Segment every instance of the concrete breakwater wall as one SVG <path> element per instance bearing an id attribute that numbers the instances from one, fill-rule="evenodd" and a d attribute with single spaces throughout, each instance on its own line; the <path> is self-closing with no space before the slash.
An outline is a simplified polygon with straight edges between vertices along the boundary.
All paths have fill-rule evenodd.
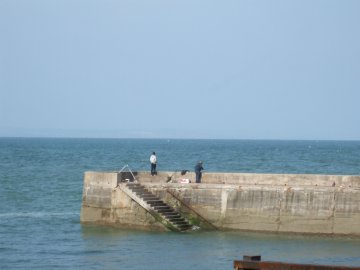
<path id="1" fill-rule="evenodd" d="M 201 184 L 194 184 L 194 173 L 182 175 L 178 172 L 161 172 L 156 176 L 151 176 L 147 171 L 134 173 L 136 180 L 163 200 L 185 215 L 196 216 L 192 212 L 199 214 L 212 224 L 220 229 L 226 229 L 273 232 L 287 232 L 317 234 L 354 235 L 360 236 L 360 176 L 310 175 L 268 174 L 216 173 L 205 173 Z M 118 186 L 126 179 L 133 180 L 133 176 L 129 173 L 107 172 L 86 172 L 84 178 L 83 197 L 81 213 L 81 222 L 86 223 L 106 224 L 116 226 L 157 230 L 166 230 L 163 226 L 156 221 L 154 217 L 124 193 Z M 179 180 L 186 178 L 193 182 L 189 184 L 180 184 Z"/>

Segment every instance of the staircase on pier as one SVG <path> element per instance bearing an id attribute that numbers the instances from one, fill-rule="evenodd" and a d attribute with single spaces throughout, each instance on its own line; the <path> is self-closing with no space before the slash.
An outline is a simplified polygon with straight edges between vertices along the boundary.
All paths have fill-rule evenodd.
<path id="1" fill-rule="evenodd" d="M 183 232 L 192 229 L 192 225 L 184 218 L 174 209 L 163 201 L 158 197 L 148 190 L 142 185 L 137 183 L 127 183 L 125 184 L 120 184 L 120 189 L 126 193 L 130 197 L 139 204 L 146 210 L 155 217 L 156 220 L 160 222 L 169 229 L 173 231 L 178 231 Z"/>

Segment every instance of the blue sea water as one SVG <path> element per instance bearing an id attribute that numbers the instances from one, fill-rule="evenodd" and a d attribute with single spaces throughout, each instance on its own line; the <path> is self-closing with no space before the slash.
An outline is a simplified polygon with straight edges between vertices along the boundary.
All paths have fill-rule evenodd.
<path id="1" fill-rule="evenodd" d="M 232 260 L 241 259 L 243 255 L 261 254 L 264 260 L 277 260 L 298 263 L 313 263 L 360 266 L 360 238 L 287 235 L 236 232 L 203 232 L 183 233 L 134 231 L 97 226 L 81 225 L 79 221 L 82 193 L 83 173 L 88 170 L 118 170 L 126 164 L 133 170 L 149 170 L 149 156 L 152 151 L 156 151 L 159 163 L 158 170 L 192 170 L 197 160 L 203 160 L 205 169 L 210 171 L 277 173 L 347 174 L 360 175 L 360 141 L 283 141 L 215 140 L 76 139 L 30 138 L 0 138 L 0 269 L 200 269 L 233 269 Z"/>

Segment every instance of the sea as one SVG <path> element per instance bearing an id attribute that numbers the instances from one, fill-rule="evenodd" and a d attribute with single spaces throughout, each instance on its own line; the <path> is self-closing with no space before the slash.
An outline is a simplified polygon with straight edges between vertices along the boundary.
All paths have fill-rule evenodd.
<path id="1" fill-rule="evenodd" d="M 317 174 L 333 174 L 360 175 L 360 141 L 302 141 L 260 140 L 199 140 L 167 139 L 91 139 L 69 138 L 0 138 L 0 269 L 177 269 L 215 269 L 220 270 L 233 269 L 233 261 L 242 259 L 244 255 L 262 255 L 262 260 L 300 263 L 355 266 L 360 267 L 360 238 L 351 237 L 258 233 L 231 231 L 221 232 L 197 231 L 186 233 L 140 231 L 92 225 L 81 225 L 80 220 L 84 171 L 117 171 L 127 164 L 134 171 L 150 171 L 149 156 L 154 150 L 157 154 L 159 171 L 168 171 L 193 170 L 197 161 L 202 160 L 206 172 L 286 173 Z"/>

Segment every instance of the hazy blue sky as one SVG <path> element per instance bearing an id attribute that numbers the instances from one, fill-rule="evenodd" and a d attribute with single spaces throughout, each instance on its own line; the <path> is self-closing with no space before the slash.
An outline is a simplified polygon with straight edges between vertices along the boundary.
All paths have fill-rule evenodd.
<path id="1" fill-rule="evenodd" d="M 0 136 L 105 137 L 278 139 L 360 139 L 360 1 L 303 0 L 295 1 L 213 1 L 99 0 L 0 0 Z"/>

